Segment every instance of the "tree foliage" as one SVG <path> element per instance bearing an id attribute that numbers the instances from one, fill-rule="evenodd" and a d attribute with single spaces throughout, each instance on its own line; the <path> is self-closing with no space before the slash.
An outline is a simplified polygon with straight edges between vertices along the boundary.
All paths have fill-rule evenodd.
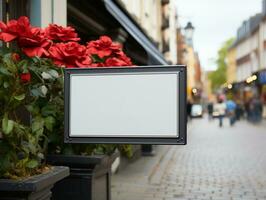
<path id="1" fill-rule="evenodd" d="M 210 72 L 209 79 L 211 82 L 213 92 L 220 88 L 226 81 L 226 74 L 227 64 L 226 60 L 228 53 L 228 51 L 230 47 L 233 43 L 234 42 L 234 38 L 231 38 L 226 41 L 219 50 L 218 53 L 218 57 L 215 62 L 217 66 L 217 69 L 211 73 Z"/>

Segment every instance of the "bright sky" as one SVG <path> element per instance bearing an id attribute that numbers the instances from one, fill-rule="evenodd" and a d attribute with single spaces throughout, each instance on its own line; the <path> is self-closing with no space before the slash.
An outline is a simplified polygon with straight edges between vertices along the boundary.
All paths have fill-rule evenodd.
<path id="1" fill-rule="evenodd" d="M 217 56 L 217 52 L 223 43 L 223 42 L 232 37 L 235 37 L 236 35 L 237 28 L 241 25 L 243 21 L 247 19 L 251 16 L 262 10 L 262 0 L 175 0 L 176 2 L 177 10 L 179 18 L 179 22 L 183 28 L 189 20 L 190 20 L 195 28 L 194 39 L 194 47 L 199 53 L 200 58 L 202 67 L 207 70 L 215 69 L 216 67 L 213 61 Z"/>

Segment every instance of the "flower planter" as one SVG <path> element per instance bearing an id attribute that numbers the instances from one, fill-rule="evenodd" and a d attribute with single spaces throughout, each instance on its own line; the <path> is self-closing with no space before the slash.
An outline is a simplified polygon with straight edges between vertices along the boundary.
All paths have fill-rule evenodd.
<path id="1" fill-rule="evenodd" d="M 66 200 L 64 199 L 73 200 L 111 200 L 111 190 L 110 186 L 111 178 L 111 166 L 115 158 L 119 156 L 119 153 L 116 153 L 111 156 L 102 155 L 100 156 L 81 156 L 75 155 L 71 156 L 65 155 L 51 155 L 47 156 L 47 162 L 54 165 L 64 165 L 70 167 L 70 176 L 56 183 L 52 191 L 53 193 L 53 199 L 58 200 Z"/>
<path id="2" fill-rule="evenodd" d="M 32 26 L 28 17 L 22 16 L 15 20 L 10 20 L 6 23 L 0 20 L 2 27 L 0 33 L 0 40 L 3 44 L 0 52 L 1 76 L 0 92 L 5 98 L 0 98 L 0 103 L 2 110 L 0 121 L 1 125 L 0 142 L 1 149 L 0 154 L 0 177 L 19 177 L 28 176 L 35 170 L 45 163 L 44 156 L 48 150 L 49 145 L 49 152 L 55 152 L 59 149 L 64 149 L 62 138 L 63 133 L 64 105 L 63 91 L 64 81 L 62 68 L 85 68 L 126 66 L 128 67 L 133 65 L 130 58 L 122 51 L 122 45 L 115 43 L 107 36 L 101 36 L 99 40 L 89 41 L 85 44 L 79 43 L 80 39 L 74 28 L 51 24 L 45 28 Z M 113 157 L 103 156 L 82 157 L 72 156 L 50 156 L 47 160 L 58 165 L 71 166 L 71 176 L 56 184 L 54 199 L 96 199 L 110 199 L 110 170 Z M 20 181 L 0 180 L 0 199 L 16 199 L 45 200 L 51 197 L 51 189 L 54 183 L 68 175 L 68 168 L 54 168 L 51 172 L 36 176 Z M 94 145 L 90 151 L 105 152 L 106 146 Z"/>
<path id="3" fill-rule="evenodd" d="M 10 199 L 15 200 L 48 200 L 51 198 L 52 194 L 51 190 L 56 182 L 68 176 L 69 174 L 69 168 L 67 167 L 63 167 L 57 166 L 59 167 L 54 167 L 49 171 L 45 173 L 20 180 L 0 179 L 0 200 L 5 200 Z"/>
<path id="4" fill-rule="evenodd" d="M 142 155 L 145 156 L 154 156 L 155 154 L 154 145 L 142 145 L 141 147 L 142 151 Z"/>

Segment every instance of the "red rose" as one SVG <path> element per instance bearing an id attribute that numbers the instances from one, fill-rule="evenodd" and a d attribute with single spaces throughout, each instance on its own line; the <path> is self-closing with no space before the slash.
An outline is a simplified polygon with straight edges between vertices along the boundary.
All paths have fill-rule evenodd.
<path id="1" fill-rule="evenodd" d="M 104 64 L 106 66 L 132 66 L 132 63 L 130 58 L 126 56 L 126 54 L 122 51 L 117 52 L 113 57 L 111 57 L 107 58 Z"/>
<path id="2" fill-rule="evenodd" d="M 106 59 L 105 63 L 103 64 L 108 67 L 115 66 L 113 67 L 118 66 L 130 66 L 128 63 L 121 59 L 114 57 Z"/>
<path id="3" fill-rule="evenodd" d="M 117 52 L 121 50 L 121 45 L 113 43 L 111 39 L 107 36 L 101 36 L 99 40 L 89 42 L 87 45 L 88 50 L 90 54 L 94 55 L 98 55 L 101 58 L 103 58 L 111 55 L 112 54 Z"/>
<path id="4" fill-rule="evenodd" d="M 29 20 L 27 17 L 23 16 L 16 20 L 11 20 L 5 24 L 4 22 L 0 21 L 0 30 L 1 28 L 0 36 L 0 40 L 4 41 L 5 42 L 10 42 L 27 32 L 30 28 L 30 25 Z"/>
<path id="5" fill-rule="evenodd" d="M 133 65 L 131 59 L 127 56 L 126 55 L 123 51 L 119 51 L 121 52 L 117 52 L 116 55 L 117 58 L 125 62 L 127 66 L 132 66 Z"/>
<path id="6" fill-rule="evenodd" d="M 0 35 L 0 39 L 6 42 L 9 42 L 15 39 L 19 40 L 18 41 L 18 45 L 27 56 L 31 57 L 35 56 L 42 57 L 43 55 L 48 56 L 48 54 L 47 50 L 49 47 L 51 43 L 47 38 L 47 37 L 44 31 L 40 28 L 35 27 L 31 27 L 30 24 L 28 17 L 23 16 L 16 20 L 11 20 L 6 24 L 2 22 L 0 22 L 0 28 L 1 30 Z"/>
<path id="7" fill-rule="evenodd" d="M 65 27 L 59 26 L 55 24 L 50 24 L 45 30 L 47 35 L 49 39 L 56 41 L 64 42 L 71 41 L 79 41 L 80 39 L 79 37 L 78 39 L 78 35 L 75 31 L 74 28 L 70 27 Z"/>
<path id="8" fill-rule="evenodd" d="M 81 68 L 88 67 L 92 62 L 90 55 L 84 45 L 81 45 L 76 42 L 69 42 L 67 43 L 57 43 L 50 47 L 49 51 L 50 55 L 50 59 L 51 57 L 53 59 L 55 64 L 61 66 L 65 65 L 67 68 L 74 67 L 79 67 Z"/>
<path id="9" fill-rule="evenodd" d="M 21 36 L 18 39 L 18 45 L 27 56 L 32 57 L 36 56 L 40 57 L 47 56 L 49 55 L 48 50 L 51 44 L 51 41 L 48 40 L 45 33 L 41 28 L 33 27 L 31 28 Z"/>
<path id="10" fill-rule="evenodd" d="M 20 78 L 23 83 L 27 83 L 30 82 L 31 78 L 31 74 L 29 73 L 22 73 L 20 76 Z"/>
<path id="11" fill-rule="evenodd" d="M 20 55 L 17 53 L 12 53 L 11 57 L 13 61 L 17 62 L 20 61 Z"/>
<path id="12" fill-rule="evenodd" d="M 92 67 L 105 67 L 104 63 L 93 63 L 89 66 Z"/>

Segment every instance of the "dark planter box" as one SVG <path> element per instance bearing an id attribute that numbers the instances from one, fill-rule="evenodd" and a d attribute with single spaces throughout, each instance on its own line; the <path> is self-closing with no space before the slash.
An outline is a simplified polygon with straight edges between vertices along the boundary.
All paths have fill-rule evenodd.
<path id="1" fill-rule="evenodd" d="M 119 154 L 120 153 L 116 153 L 111 156 L 104 155 L 94 156 L 81 156 L 75 155 L 71 156 L 65 155 L 51 155 L 47 156 L 47 162 L 53 165 L 62 165 L 70 167 L 70 176 L 69 176 L 57 183 L 55 185 L 52 191 L 53 195 L 52 199 L 57 200 L 111 200 L 111 190 L 110 186 L 111 180 L 111 167 L 112 163 Z"/>
<path id="2" fill-rule="evenodd" d="M 63 167 L 57 166 L 59 167 L 53 167 L 49 172 L 34 176 L 24 179 L 20 180 L 0 179 L 0 200 L 48 200 L 50 199 L 52 195 L 51 190 L 56 182 L 68 176 L 69 174 L 69 168 L 67 167 Z"/>
<path id="3" fill-rule="evenodd" d="M 142 155 L 145 156 L 154 156 L 155 154 L 155 150 L 154 149 L 155 145 L 142 145 L 141 147 L 142 151 Z"/>

